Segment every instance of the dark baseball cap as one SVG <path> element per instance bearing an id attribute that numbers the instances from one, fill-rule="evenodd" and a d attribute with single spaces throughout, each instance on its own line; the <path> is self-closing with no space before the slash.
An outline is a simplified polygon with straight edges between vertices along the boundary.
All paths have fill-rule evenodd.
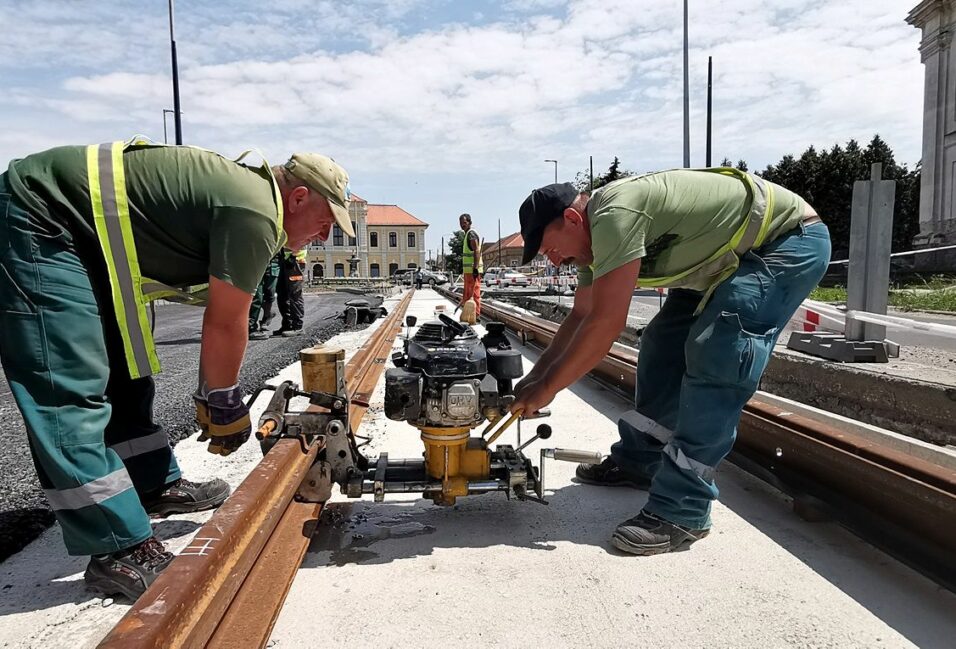
<path id="1" fill-rule="evenodd" d="M 547 225 L 563 215 L 565 209 L 569 207 L 578 196 L 579 192 L 571 183 L 562 183 L 549 185 L 532 191 L 519 208 L 519 217 L 524 244 L 522 265 L 528 264 L 539 252 L 544 231 Z"/>

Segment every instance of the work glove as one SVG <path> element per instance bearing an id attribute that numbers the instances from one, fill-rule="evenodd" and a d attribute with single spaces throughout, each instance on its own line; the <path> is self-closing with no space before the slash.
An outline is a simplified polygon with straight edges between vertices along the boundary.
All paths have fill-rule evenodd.
<path id="1" fill-rule="evenodd" d="M 199 441 L 211 440 L 207 449 L 210 453 L 226 456 L 239 448 L 250 436 L 252 428 L 248 407 L 243 403 L 238 385 L 231 387 L 211 390 L 203 394 L 193 394 L 196 407 L 196 419 L 201 429 Z"/>

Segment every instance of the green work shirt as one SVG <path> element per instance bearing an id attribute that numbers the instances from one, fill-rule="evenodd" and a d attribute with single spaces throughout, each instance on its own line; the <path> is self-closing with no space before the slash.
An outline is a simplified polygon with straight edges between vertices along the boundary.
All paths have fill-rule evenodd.
<path id="1" fill-rule="evenodd" d="M 228 160 L 215 153 L 187 147 L 135 147 L 124 151 L 123 157 L 132 230 L 141 272 L 145 277 L 177 287 L 206 283 L 211 275 L 253 295 L 265 269 L 286 235 L 279 231 L 272 181 L 265 169 L 248 167 Z M 12 192 L 37 220 L 38 236 L 70 236 L 84 260 L 99 251 L 90 201 L 85 146 L 62 146 L 11 162 L 7 173 Z"/>
<path id="2" fill-rule="evenodd" d="M 752 198 L 748 187 L 742 180 L 733 176 L 698 170 L 681 169 L 625 178 L 595 191 L 587 206 L 593 257 L 592 265 L 578 267 L 578 285 L 584 286 L 615 269 L 637 259 L 642 259 L 639 277 L 656 278 L 674 277 L 702 263 L 731 240 L 749 215 Z M 801 197 L 777 185 L 773 185 L 775 200 L 771 223 L 765 243 L 794 227 L 803 219 L 806 207 Z M 687 288 L 705 292 L 719 279 L 719 274 L 701 278 Z"/>

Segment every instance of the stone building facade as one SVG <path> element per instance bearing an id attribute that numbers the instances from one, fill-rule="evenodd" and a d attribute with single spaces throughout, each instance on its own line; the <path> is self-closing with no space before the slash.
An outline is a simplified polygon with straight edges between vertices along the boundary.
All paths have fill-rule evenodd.
<path id="1" fill-rule="evenodd" d="M 347 237 L 342 230 L 335 225 L 328 241 L 311 245 L 308 251 L 307 273 L 309 280 L 324 277 L 349 277 L 350 259 L 358 257 L 357 275 L 365 277 L 388 277 L 401 268 L 424 267 L 426 255 L 425 234 L 428 224 L 396 205 L 371 204 L 353 193 L 349 210 L 356 238 Z"/>
<path id="2" fill-rule="evenodd" d="M 916 247 L 937 247 L 956 244 L 956 214 L 953 209 L 956 198 L 956 91 L 956 53 L 952 46 L 952 37 L 956 24 L 956 0 L 923 0 L 907 16 L 907 22 L 922 31 L 920 54 L 925 68 L 920 213 L 920 232 L 914 241 Z M 915 257 L 918 270 L 956 271 L 956 249 L 943 252 L 922 254 Z"/>

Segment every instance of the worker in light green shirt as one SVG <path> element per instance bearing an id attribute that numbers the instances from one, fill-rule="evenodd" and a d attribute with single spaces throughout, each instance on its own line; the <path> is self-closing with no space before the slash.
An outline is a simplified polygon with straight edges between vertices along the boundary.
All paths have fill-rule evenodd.
<path id="1" fill-rule="evenodd" d="M 296 154 L 283 166 L 241 164 L 209 151 L 186 147 L 166 147 L 141 141 L 59 147 L 12 161 L 0 178 L 0 362 L 23 418 L 39 481 L 58 520 L 69 554 L 92 555 L 84 577 L 89 586 L 106 594 L 137 598 L 173 558 L 152 534 L 149 516 L 209 509 L 223 503 L 230 489 L 221 479 L 198 483 L 183 479 L 164 432 L 153 420 L 154 375 L 160 369 L 144 305 L 155 298 L 198 300 L 196 286 L 207 285 L 196 404 L 197 419 L 213 453 L 227 456 L 248 438 L 252 426 L 236 380 L 247 342 L 247 321 L 252 296 L 270 259 L 285 245 L 297 250 L 313 239 L 326 239 L 334 222 L 350 234 L 348 176 L 342 168 L 324 155 Z"/>
<path id="2" fill-rule="evenodd" d="M 601 465 L 579 465 L 576 474 L 582 483 L 647 489 L 649 498 L 638 515 L 616 526 L 610 540 L 621 551 L 638 555 L 658 554 L 685 547 L 709 534 L 711 502 L 719 495 L 714 479 L 717 465 L 731 450 L 742 408 L 755 392 L 781 330 L 825 272 L 831 255 L 828 230 L 811 206 L 795 193 L 733 168 L 664 171 L 615 181 L 589 195 L 568 184 L 554 184 L 534 191 L 519 208 L 525 264 L 540 252 L 555 264 L 576 263 L 579 283 L 572 310 L 531 372 L 517 386 L 512 412 L 533 413 L 550 402 L 556 393 L 582 377 L 604 357 L 625 326 L 634 286 L 670 288 L 666 302 L 641 335 L 635 410 L 625 413 L 618 423 L 620 438 Z"/>

